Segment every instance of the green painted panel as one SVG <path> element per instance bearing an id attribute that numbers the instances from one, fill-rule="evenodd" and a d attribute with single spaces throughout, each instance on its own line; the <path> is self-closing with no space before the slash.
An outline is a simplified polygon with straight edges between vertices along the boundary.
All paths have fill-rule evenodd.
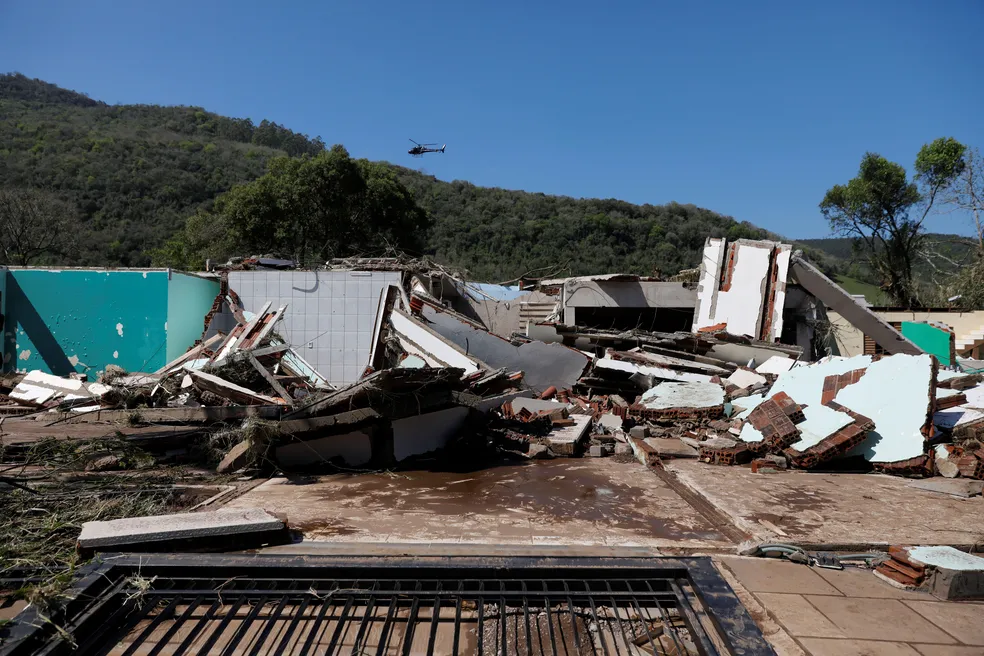
<path id="1" fill-rule="evenodd" d="M 166 364 L 167 271 L 25 270 L 9 270 L 6 283 L 6 324 L 4 328 L 4 370 L 39 370 L 63 376 L 74 371 L 87 373 L 93 378 L 109 364 L 116 364 L 129 371 L 153 371 Z"/>
<path id="2" fill-rule="evenodd" d="M 937 357 L 941 364 L 945 366 L 951 366 L 951 343 L 952 333 L 926 323 L 918 322 L 902 322 L 901 334 L 907 338 L 924 351 Z"/>
<path id="3" fill-rule="evenodd" d="M 214 300 L 220 289 L 219 280 L 212 278 L 205 278 L 193 275 L 173 272 L 168 283 L 167 310 L 167 337 L 166 362 L 170 362 L 187 351 L 204 332 L 204 317 L 210 310 Z"/>

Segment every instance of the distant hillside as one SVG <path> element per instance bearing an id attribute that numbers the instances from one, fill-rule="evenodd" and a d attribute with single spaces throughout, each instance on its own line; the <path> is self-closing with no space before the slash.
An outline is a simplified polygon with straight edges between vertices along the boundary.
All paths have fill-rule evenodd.
<path id="1" fill-rule="evenodd" d="M 250 120 L 224 117 L 197 107 L 165 107 L 153 105 L 109 105 L 49 83 L 13 74 L 0 76 L 0 185 L 47 188 L 77 205 L 81 217 L 77 255 L 59 264 L 140 266 L 150 264 L 148 252 L 172 236 L 197 209 L 209 207 L 216 197 L 237 184 L 260 177 L 271 157 L 312 155 L 324 149 L 324 143 L 265 120 L 255 126 Z M 650 274 L 657 270 L 668 273 L 697 266 L 706 237 L 753 238 L 776 237 L 754 226 L 689 204 L 636 205 L 617 200 L 581 199 L 476 186 L 465 181 L 444 182 L 404 167 L 394 167 L 401 181 L 414 192 L 417 203 L 431 214 L 434 226 L 427 239 L 426 253 L 441 261 L 468 269 L 476 279 L 507 280 L 537 269 L 553 268 L 540 273 L 588 274 L 616 271 Z M 829 271 L 841 269 L 838 259 L 812 254 Z"/>
<path id="2" fill-rule="evenodd" d="M 78 205 L 82 219 L 78 255 L 71 264 L 140 266 L 150 264 L 144 250 L 157 245 L 182 226 L 187 216 L 239 182 L 252 179 L 263 173 L 268 159 L 277 155 L 312 153 L 323 149 L 325 144 L 266 121 L 257 126 L 248 120 L 227 118 L 193 107 L 166 107 L 146 105 L 111 106 L 53 85 L 19 75 L 0 76 L 0 185 L 47 188 Z"/>
<path id="3" fill-rule="evenodd" d="M 925 251 L 914 263 L 914 271 L 917 281 L 928 287 L 938 280 L 972 261 L 976 248 L 973 239 L 957 235 L 932 233 L 927 235 Z M 843 262 L 842 271 L 860 283 L 877 286 L 879 281 L 868 269 L 864 263 L 864 254 L 854 254 L 853 239 L 848 238 L 804 239 L 797 242 Z M 869 301 L 877 305 L 886 302 L 880 292 L 876 294 L 867 292 L 855 291 L 854 293 L 864 293 Z"/>

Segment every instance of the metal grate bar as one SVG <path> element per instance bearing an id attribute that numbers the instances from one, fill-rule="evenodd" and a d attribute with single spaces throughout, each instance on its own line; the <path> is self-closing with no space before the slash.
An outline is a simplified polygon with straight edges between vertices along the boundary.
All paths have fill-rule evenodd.
<path id="1" fill-rule="evenodd" d="M 43 627 L 23 633 L 52 654 L 100 655 L 175 654 L 296 655 L 345 653 L 408 656 L 427 653 L 638 656 L 664 654 L 715 656 L 731 652 L 759 656 L 772 653 L 728 587 L 706 559 L 570 560 L 498 559 L 493 567 L 474 560 L 467 565 L 425 566 L 413 561 L 380 565 L 353 559 L 278 559 L 270 557 L 144 556 L 139 560 L 120 555 L 100 569 L 101 588 L 92 583 L 75 616 L 58 619 L 81 639 L 75 653 L 54 634 L 45 637 Z M 0 647 L 0 656 L 39 653 Z M 733 639 L 740 637 L 742 650 L 732 650 Z"/>

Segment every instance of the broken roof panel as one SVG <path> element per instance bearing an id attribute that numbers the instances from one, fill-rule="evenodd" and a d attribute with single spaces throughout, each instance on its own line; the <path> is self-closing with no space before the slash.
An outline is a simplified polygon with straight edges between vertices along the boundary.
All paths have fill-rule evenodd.
<path id="1" fill-rule="evenodd" d="M 431 367 L 453 367 L 464 369 L 465 376 L 487 368 L 464 353 L 415 319 L 395 308 L 390 315 L 391 325 L 405 351 L 410 354 L 423 358 Z"/>
<path id="2" fill-rule="evenodd" d="M 709 382 L 712 377 L 707 375 L 683 372 L 661 367 L 641 365 L 626 361 L 613 359 L 607 353 L 605 358 L 598 360 L 595 365 L 596 368 L 605 369 L 633 374 L 640 374 L 662 380 L 681 382 Z"/>
<path id="3" fill-rule="evenodd" d="M 524 371 L 524 383 L 533 389 L 542 391 L 552 386 L 563 389 L 572 387 L 582 375 L 591 361 L 590 357 L 579 351 L 560 344 L 534 341 L 517 345 L 474 324 L 454 313 L 424 303 L 421 311 L 429 329 L 476 360 L 486 364 L 490 368 L 504 368 L 511 371 Z"/>

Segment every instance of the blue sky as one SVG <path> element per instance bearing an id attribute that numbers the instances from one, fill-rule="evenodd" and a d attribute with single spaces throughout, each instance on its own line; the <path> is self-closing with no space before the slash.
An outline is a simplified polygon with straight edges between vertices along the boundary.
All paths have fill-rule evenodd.
<path id="1" fill-rule="evenodd" d="M 442 179 L 581 197 L 613 197 L 638 203 L 691 202 L 797 239 L 830 234 L 816 206 L 827 188 L 854 176 L 863 153 L 871 149 L 911 169 L 919 146 L 941 135 L 984 148 L 984 40 L 984 3 L 980 0 L 773 2 L 544 1 L 450 2 L 200 1 L 174 0 L 164 3 L 60 0 L 0 0 L 0 71 L 19 71 L 112 103 L 194 104 L 222 114 L 272 120 L 331 143 L 343 143 L 353 155 L 420 168 Z M 447 153 L 415 160 L 406 155 L 409 139 L 448 143 Z M 966 217 L 943 216 L 932 219 L 931 230 L 968 233 Z"/>

